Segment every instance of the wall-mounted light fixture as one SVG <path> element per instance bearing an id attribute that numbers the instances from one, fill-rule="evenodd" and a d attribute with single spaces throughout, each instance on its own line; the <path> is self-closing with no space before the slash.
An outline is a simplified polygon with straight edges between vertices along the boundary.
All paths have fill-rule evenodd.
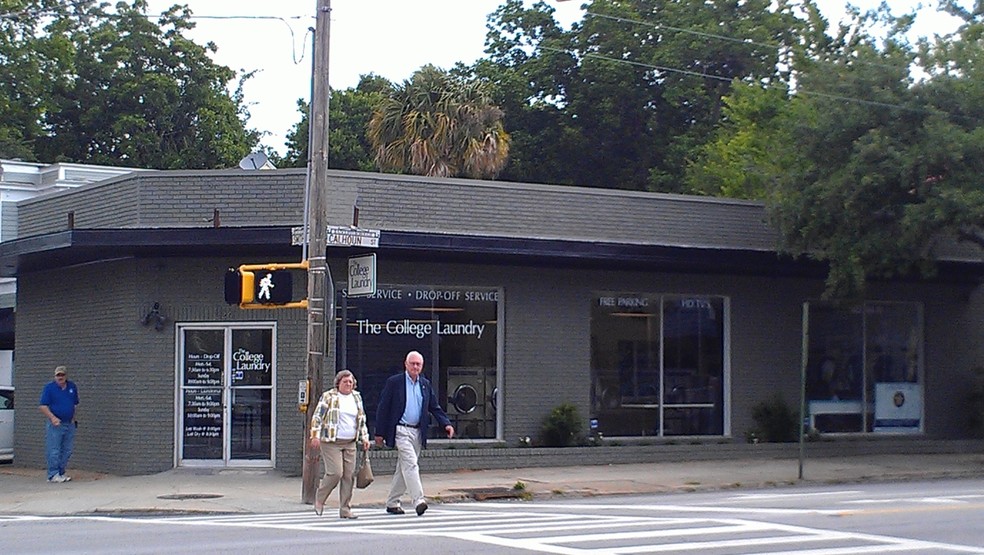
<path id="1" fill-rule="evenodd" d="M 168 318 L 161 313 L 160 302 L 155 302 L 151 310 L 142 318 L 141 322 L 143 326 L 148 326 L 153 325 L 154 329 L 159 332 L 163 330 Z"/>
<path id="2" fill-rule="evenodd" d="M 608 315 L 619 317 L 642 318 L 655 318 L 659 316 L 659 313 L 652 313 L 630 312 L 612 312 Z"/>

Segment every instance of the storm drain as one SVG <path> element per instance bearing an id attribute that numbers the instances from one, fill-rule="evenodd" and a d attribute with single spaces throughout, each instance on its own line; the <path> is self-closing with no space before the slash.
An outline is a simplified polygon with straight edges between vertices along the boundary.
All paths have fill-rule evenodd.
<path id="1" fill-rule="evenodd" d="M 223 494 L 201 493 L 181 493 L 177 494 L 167 494 L 158 496 L 158 499 L 175 500 L 204 499 L 214 499 L 223 497 Z"/>
<path id="2" fill-rule="evenodd" d="M 526 499 L 530 494 L 524 490 L 520 489 L 500 487 L 489 487 L 487 488 L 471 488 L 458 490 L 463 492 L 469 497 L 477 501 L 481 501 L 501 499 Z"/>

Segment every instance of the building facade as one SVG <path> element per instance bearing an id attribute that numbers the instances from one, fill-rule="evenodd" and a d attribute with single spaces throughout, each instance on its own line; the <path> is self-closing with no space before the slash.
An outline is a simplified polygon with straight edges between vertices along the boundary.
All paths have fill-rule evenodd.
<path id="1" fill-rule="evenodd" d="M 384 378 L 401 370 L 406 351 L 418 350 L 461 437 L 444 443 L 516 445 L 521 437 L 537 438 L 544 417 L 560 404 L 571 403 L 587 425 L 622 442 L 700 440 L 743 442 L 754 428 L 753 407 L 777 396 L 794 408 L 805 388 L 810 426 L 824 434 L 953 438 L 969 434 L 964 382 L 981 357 L 979 253 L 956 244 L 942 251 L 935 279 L 874 283 L 865 302 L 845 308 L 820 301 L 825 268 L 776 254 L 776 236 L 760 203 L 650 193 L 334 171 L 330 175 L 329 224 L 364 228 L 380 231 L 379 248 L 327 247 L 335 305 L 325 382 L 335 369 L 352 369 L 371 411 Z M 19 203 L 19 239 L 0 244 L 0 275 L 23 280 L 17 295 L 17 389 L 38 392 L 55 365 L 67 364 L 82 393 L 79 440 L 74 465 L 123 475 L 156 472 L 179 466 L 259 466 L 299 472 L 305 422 L 297 404 L 298 385 L 306 376 L 306 312 L 298 309 L 244 310 L 223 301 L 226 269 L 244 264 L 301 261 L 306 173 L 300 170 L 234 171 L 137 173 Z M 42 460 L 43 424 L 30 404 L 20 403 L 16 434 L 18 461 Z M 348 257 L 375 252 L 378 288 L 371 297 L 348 297 Z M 297 272 L 292 289 L 302 298 L 307 276 Z"/>
<path id="2" fill-rule="evenodd" d="M 126 168 L 61 163 L 46 164 L 0 159 L 0 241 L 10 241 L 17 237 L 16 206 L 20 201 L 136 171 Z M 16 279 L 0 278 L 0 386 L 13 384 L 13 352 L 15 317 Z"/>

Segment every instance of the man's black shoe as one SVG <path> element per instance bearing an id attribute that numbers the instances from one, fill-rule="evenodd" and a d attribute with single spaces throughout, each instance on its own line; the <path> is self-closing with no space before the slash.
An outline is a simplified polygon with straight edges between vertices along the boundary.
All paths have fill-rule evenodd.
<path id="1" fill-rule="evenodd" d="M 421 502 L 421 503 L 417 505 L 415 510 L 417 515 L 418 516 L 422 516 L 424 513 L 428 508 L 428 506 L 426 502 Z"/>
<path id="2" fill-rule="evenodd" d="M 386 512 L 390 514 L 394 514 L 398 515 L 405 514 L 405 511 L 400 507 L 386 507 Z"/>

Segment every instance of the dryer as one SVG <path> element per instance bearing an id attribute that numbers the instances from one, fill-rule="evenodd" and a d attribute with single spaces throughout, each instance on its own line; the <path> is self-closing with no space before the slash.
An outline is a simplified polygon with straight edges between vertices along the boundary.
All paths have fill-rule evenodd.
<path id="1" fill-rule="evenodd" d="M 490 438 L 497 438 L 497 413 L 499 401 L 499 393 L 496 368 L 485 368 L 485 407 L 486 405 L 485 437 Z"/>
<path id="2" fill-rule="evenodd" d="M 487 437 L 485 422 L 487 418 L 487 404 L 486 375 L 485 368 L 479 367 L 449 367 L 447 377 L 447 390 L 448 394 L 447 411 L 455 425 L 457 436 L 464 438 L 480 438 Z"/>

